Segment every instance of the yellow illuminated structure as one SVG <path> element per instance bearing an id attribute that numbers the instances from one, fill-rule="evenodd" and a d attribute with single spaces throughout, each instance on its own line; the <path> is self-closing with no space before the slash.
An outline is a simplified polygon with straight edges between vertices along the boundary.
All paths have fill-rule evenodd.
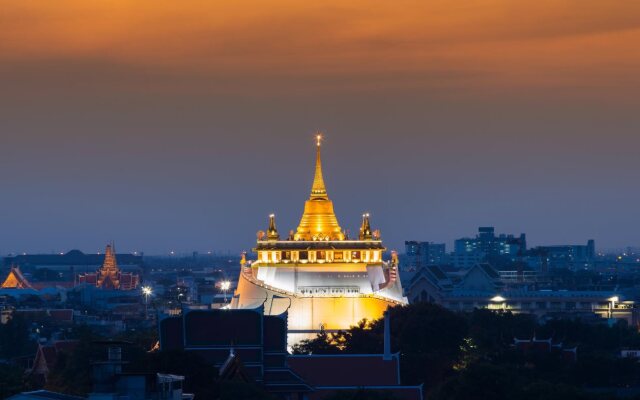
<path id="1" fill-rule="evenodd" d="M 31 285 L 23 275 L 18 267 L 14 267 L 12 266 L 7 276 L 4 281 L 0 286 L 0 288 L 7 289 L 32 289 Z"/>
<path id="2" fill-rule="evenodd" d="M 309 199 L 305 202 L 304 211 L 298 227 L 282 240 L 278 232 L 273 214 L 269 216 L 269 224 L 266 232 L 260 231 L 254 252 L 257 258 L 249 262 L 243 254 L 238 285 L 231 303 L 231 308 L 257 308 L 263 306 L 265 314 L 278 315 L 288 310 L 289 345 L 313 335 L 321 330 L 329 331 L 344 330 L 364 319 L 371 320 L 381 318 L 388 307 L 407 304 L 398 275 L 398 263 L 396 254 L 392 252 L 392 259 L 388 261 L 383 260 L 384 247 L 379 232 L 371 230 L 369 214 L 363 214 L 358 239 L 350 239 L 340 226 L 327 193 L 323 177 L 321 158 L 321 135 L 317 136 L 316 147 L 315 174 Z"/>
<path id="3" fill-rule="evenodd" d="M 109 244 L 106 248 L 105 255 L 102 267 L 96 272 L 79 274 L 77 278 L 77 284 L 82 285 L 86 284 L 95 286 L 102 289 L 115 290 L 133 290 L 137 288 L 140 282 L 139 275 L 128 272 L 121 271 L 117 264 L 116 255 L 113 244 Z"/>

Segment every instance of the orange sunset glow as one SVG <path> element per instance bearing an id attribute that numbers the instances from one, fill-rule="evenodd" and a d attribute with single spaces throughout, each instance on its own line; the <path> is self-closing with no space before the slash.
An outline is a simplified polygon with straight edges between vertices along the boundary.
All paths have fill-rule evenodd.
<path id="1" fill-rule="evenodd" d="M 347 2 L 241 1 L 226 4 L 204 1 L 123 1 L 101 2 L 71 1 L 3 1 L 0 14 L 0 59 L 5 70 L 21 69 L 39 62 L 65 64 L 97 63 L 132 70 L 149 69 L 155 74 L 185 74 L 207 78 L 206 86 L 234 92 L 246 90 L 245 85 L 229 85 L 235 80 L 277 91 L 411 89 L 492 91 L 540 89 L 560 86 L 579 93 L 594 91 L 630 93 L 639 86 L 638 74 L 630 73 L 640 67 L 640 52 L 634 50 L 640 39 L 640 3 L 633 1 L 554 0 L 532 1 L 479 0 L 454 3 L 447 1 L 351 1 Z"/>

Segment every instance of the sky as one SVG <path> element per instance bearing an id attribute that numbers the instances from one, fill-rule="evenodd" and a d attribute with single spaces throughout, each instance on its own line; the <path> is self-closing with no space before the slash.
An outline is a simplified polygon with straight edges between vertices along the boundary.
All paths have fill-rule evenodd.
<path id="1" fill-rule="evenodd" d="M 498 232 L 527 234 L 529 244 L 584 243 L 593 237 L 599 250 L 640 245 L 637 172 L 640 168 L 640 116 L 638 98 L 640 91 L 640 2 L 629 0 L 322 1 L 135 1 L 0 0 L 0 252 L 100 251 L 112 239 L 120 251 L 144 251 L 148 254 L 215 250 L 236 253 L 251 248 L 272 211 L 282 232 L 296 228 L 313 179 L 314 131 L 325 132 L 323 152 L 325 179 L 341 225 L 356 233 L 362 212 L 369 212 L 388 248 L 403 249 L 404 239 L 451 243 L 455 238 L 474 235 L 479 225 L 494 225 Z"/>

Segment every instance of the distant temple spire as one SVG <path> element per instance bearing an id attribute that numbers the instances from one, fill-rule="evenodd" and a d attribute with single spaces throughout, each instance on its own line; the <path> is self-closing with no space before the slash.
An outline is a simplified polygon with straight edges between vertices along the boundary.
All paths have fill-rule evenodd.
<path id="1" fill-rule="evenodd" d="M 373 236 L 372 233 L 369 218 L 370 217 L 369 213 L 364 213 L 362 216 L 362 224 L 360 229 L 359 238 L 361 240 L 371 240 Z"/>
<path id="2" fill-rule="evenodd" d="M 132 290 L 138 287 L 140 281 L 138 275 L 130 272 L 122 272 L 118 266 L 116 258 L 115 247 L 113 243 L 106 246 L 103 264 L 97 272 L 89 273 L 85 273 L 78 275 L 78 280 L 77 284 L 90 284 L 102 289 L 119 290 Z"/>
<path id="3" fill-rule="evenodd" d="M 99 273 L 97 284 L 98 287 L 102 287 L 106 289 L 119 289 L 120 285 L 119 278 L 119 268 L 118 268 L 114 250 L 113 249 L 113 244 L 109 244 L 106 248 L 104 261 Z"/>

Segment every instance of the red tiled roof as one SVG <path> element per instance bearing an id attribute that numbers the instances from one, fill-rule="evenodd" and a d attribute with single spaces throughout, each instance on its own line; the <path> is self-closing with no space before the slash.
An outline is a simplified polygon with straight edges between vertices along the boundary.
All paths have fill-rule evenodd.
<path id="1" fill-rule="evenodd" d="M 54 288 L 59 287 L 68 289 L 74 287 L 74 282 L 72 281 L 39 281 L 37 282 L 32 282 L 32 284 L 31 284 L 33 288 L 39 290 L 47 288 Z"/>
<path id="2" fill-rule="evenodd" d="M 400 384 L 398 356 L 394 354 L 390 360 L 384 360 L 381 354 L 374 355 L 299 355 L 289 356 L 287 360 L 289 367 L 297 374 L 313 386 L 383 386 Z"/>
<path id="3" fill-rule="evenodd" d="M 86 283 L 89 284 L 95 285 L 97 281 L 97 274 L 95 273 L 87 273 L 83 274 L 78 275 L 78 284 Z"/>

